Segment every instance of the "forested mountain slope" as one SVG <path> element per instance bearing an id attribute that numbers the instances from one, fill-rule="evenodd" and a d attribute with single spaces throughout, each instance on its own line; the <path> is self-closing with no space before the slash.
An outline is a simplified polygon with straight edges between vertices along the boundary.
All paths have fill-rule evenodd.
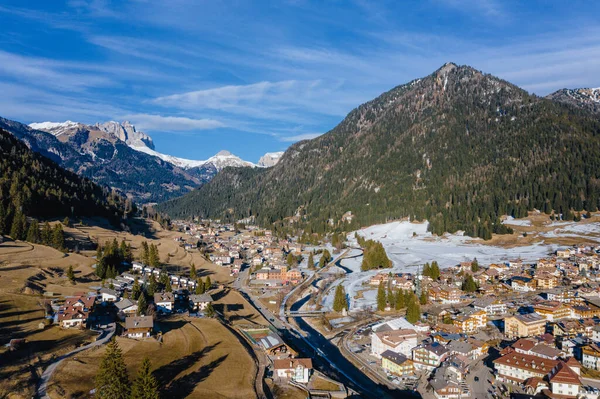
<path id="1" fill-rule="evenodd" d="M 94 216 L 105 217 L 117 225 L 128 212 L 133 212 L 133 206 L 115 193 L 60 167 L 54 162 L 43 156 L 34 152 L 8 132 L 0 129 L 0 233 L 8 234 L 13 218 L 21 214 L 32 217 L 60 217 L 67 216 L 76 218 L 84 216 Z"/>
<path id="2" fill-rule="evenodd" d="M 32 128 L 18 122 L 0 118 L 0 128 L 8 131 L 27 144 L 29 148 L 53 160 L 61 166 L 78 174 L 92 179 L 102 185 L 112 187 L 140 204 L 164 201 L 185 194 L 211 179 L 217 171 L 212 168 L 188 172 L 159 158 L 133 149 L 118 137 L 95 127 L 78 124 L 67 134 L 63 134 L 58 137 L 50 133 Z"/>
<path id="3" fill-rule="evenodd" d="M 467 234 L 489 238 L 492 231 L 503 232 L 498 219 L 501 215 L 525 216 L 527 210 L 535 208 L 572 217 L 570 210 L 596 210 L 600 194 L 600 121 L 592 113 L 533 95 L 507 82 L 467 66 L 459 66 L 449 63 L 428 76 L 397 87 L 351 111 L 341 124 L 318 138 L 293 144 L 274 167 L 267 169 L 230 168 L 223 171 L 208 184 L 182 197 L 160 205 L 159 209 L 174 218 L 196 216 L 234 219 L 253 216 L 262 224 L 305 226 L 316 232 L 332 229 L 346 229 L 406 217 L 430 221 L 430 229 L 437 234 L 464 229 Z M 342 225 L 341 218 L 348 210 L 355 215 L 350 225 Z"/>

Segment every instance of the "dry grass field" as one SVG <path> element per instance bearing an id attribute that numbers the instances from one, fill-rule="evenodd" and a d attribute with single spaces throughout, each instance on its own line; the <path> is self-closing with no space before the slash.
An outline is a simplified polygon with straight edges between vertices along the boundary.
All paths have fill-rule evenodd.
<path id="1" fill-rule="evenodd" d="M 159 251 L 160 260 L 164 263 L 168 270 L 185 274 L 189 271 L 191 264 L 194 264 L 200 277 L 210 276 L 212 281 L 225 284 L 231 283 L 234 279 L 229 273 L 229 268 L 218 266 L 205 259 L 201 253 L 195 250 L 187 251 L 174 239 L 178 237 L 187 237 L 183 234 L 163 229 L 158 223 L 136 219 L 131 224 L 131 233 L 116 231 L 94 219 L 95 220 L 84 220 L 84 225 L 77 225 L 72 229 L 65 229 L 66 233 L 83 240 L 87 239 L 104 244 L 116 238 L 119 242 L 124 239 L 127 243 L 131 245 L 135 256 L 139 255 L 143 241 L 155 244 Z M 96 253 L 89 252 L 85 254 L 91 257 Z"/>
<path id="2" fill-rule="evenodd" d="M 37 379 L 51 359 L 93 339 L 95 334 L 89 331 L 63 330 L 55 326 L 40 330 L 40 324 L 44 321 L 43 292 L 52 293 L 55 298 L 89 291 L 91 286 L 99 286 L 99 280 L 94 276 L 92 266 L 95 262 L 94 243 L 125 239 L 137 254 L 144 240 L 156 244 L 161 258 L 170 270 L 185 273 L 194 262 L 200 276 L 210 276 L 213 282 L 226 284 L 232 281 L 228 269 L 211 264 L 198 252 L 187 252 L 173 240 L 181 234 L 162 229 L 158 224 L 137 219 L 132 222 L 132 233 L 116 231 L 101 219 L 90 219 L 65 230 L 67 247 L 81 251 L 64 253 L 47 246 L 8 241 L 0 244 L 0 345 L 4 344 L 13 338 L 24 338 L 28 341 L 20 350 L 12 352 L 0 346 L 0 397 L 9 392 L 9 398 L 31 398 Z M 233 335 L 214 320 L 198 320 L 191 323 L 182 323 L 182 329 L 174 329 L 165 334 L 167 341 L 153 349 L 150 342 L 128 342 L 128 350 L 133 360 L 131 366 L 133 372 L 145 353 L 157 355 L 156 367 L 165 367 L 170 363 L 182 369 L 173 378 L 178 378 L 190 388 L 191 381 L 202 382 L 187 395 L 193 397 L 254 397 L 253 382 L 241 381 L 253 373 L 239 373 L 239 379 L 223 376 L 226 369 L 237 370 L 238 363 L 243 371 L 255 367 L 252 359 Z M 246 302 L 240 297 L 235 299 L 232 295 L 225 297 L 223 304 L 232 303 L 231 315 L 244 318 L 244 306 L 235 306 L 235 301 Z M 77 392 L 76 386 L 82 382 L 80 368 L 72 388 L 66 385 L 68 396 Z M 66 270 L 71 264 L 74 269 L 77 283 L 71 284 L 66 277 Z M 221 338 L 219 342 L 209 337 L 206 343 L 196 327 L 199 323 L 204 334 Z M 174 361 L 181 358 L 188 362 L 186 367 Z M 220 378 L 229 382 L 231 386 L 216 382 Z M 66 397 L 56 392 L 54 397 Z M 79 363 L 80 359 L 67 362 Z M 93 378 L 86 382 L 91 386 Z"/>
<path id="3" fill-rule="evenodd" d="M 509 225 L 514 230 L 514 234 L 510 235 L 493 235 L 492 239 L 487 241 L 478 240 L 477 243 L 488 245 L 500 246 L 508 248 L 529 245 L 541 242 L 548 244 L 554 244 L 567 246 L 581 244 L 597 244 L 600 240 L 600 235 L 596 233 L 580 233 L 576 235 L 568 236 L 552 236 L 552 232 L 561 227 L 557 225 L 552 226 L 548 215 L 542 214 L 535 212 L 529 212 L 528 217 L 524 219 L 528 221 L 530 225 Z M 600 222 L 600 213 L 595 213 L 591 219 L 584 219 L 572 225 L 582 227 L 593 224 L 598 225 Z"/>
<path id="4" fill-rule="evenodd" d="M 181 317 L 174 316 L 159 325 L 164 332 L 162 344 L 153 338 L 139 341 L 125 338 L 118 338 L 119 345 L 123 351 L 130 377 L 133 378 L 144 357 L 148 356 L 152 361 L 155 375 L 163 388 L 164 397 L 175 398 L 255 398 L 254 379 L 256 365 L 235 336 L 216 320 L 210 319 L 196 319 L 186 320 Z M 50 396 L 54 398 L 73 397 L 87 397 L 87 392 L 93 388 L 94 377 L 101 358 L 104 352 L 104 347 L 79 354 L 76 358 L 65 361 L 57 371 L 51 383 Z"/>

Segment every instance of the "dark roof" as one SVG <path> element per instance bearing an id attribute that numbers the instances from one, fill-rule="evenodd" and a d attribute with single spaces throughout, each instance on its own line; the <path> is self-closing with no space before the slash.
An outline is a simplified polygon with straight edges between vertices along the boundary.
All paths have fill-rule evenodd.
<path id="1" fill-rule="evenodd" d="M 390 350 L 387 350 L 382 353 L 381 354 L 382 358 L 385 358 L 398 365 L 400 365 L 409 360 L 407 357 L 402 354 L 394 352 Z"/>

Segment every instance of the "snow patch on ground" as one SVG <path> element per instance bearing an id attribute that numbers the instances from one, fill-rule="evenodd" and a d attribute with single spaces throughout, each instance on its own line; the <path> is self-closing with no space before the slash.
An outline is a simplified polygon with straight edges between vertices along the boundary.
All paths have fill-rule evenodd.
<path id="1" fill-rule="evenodd" d="M 483 245 L 483 241 L 459 234 L 447 234 L 441 237 L 434 236 L 427 231 L 428 223 L 413 223 L 405 221 L 372 226 L 358 231 L 358 234 L 368 239 L 373 239 L 381 242 L 393 264 L 392 269 L 374 270 L 364 272 L 360 271 L 363 256 L 351 257 L 356 255 L 360 255 L 361 251 L 354 249 L 349 253 L 349 257 L 341 261 L 341 267 L 352 271 L 332 285 L 333 288 L 338 284 L 343 284 L 350 301 L 350 310 L 356 310 L 365 307 L 375 307 L 377 291 L 376 287 L 365 285 L 371 277 L 382 271 L 395 273 L 406 272 L 415 273 L 424 263 L 436 260 L 442 268 L 454 266 L 463 261 L 470 261 L 477 257 L 480 264 L 485 265 L 507 261 L 518 258 L 526 262 L 532 262 L 546 256 L 557 249 L 558 245 L 549 245 L 542 243 L 511 248 Z M 323 298 L 322 304 L 327 309 L 331 309 L 335 290 L 333 289 Z M 353 232 L 348 237 L 349 244 L 354 247 L 358 246 Z M 362 291 L 361 298 L 354 298 Z"/>
<path id="2" fill-rule="evenodd" d="M 532 226 L 532 224 L 530 220 L 526 219 L 516 219 L 510 216 L 509 215 L 502 223 L 506 225 L 510 225 L 527 227 Z"/>

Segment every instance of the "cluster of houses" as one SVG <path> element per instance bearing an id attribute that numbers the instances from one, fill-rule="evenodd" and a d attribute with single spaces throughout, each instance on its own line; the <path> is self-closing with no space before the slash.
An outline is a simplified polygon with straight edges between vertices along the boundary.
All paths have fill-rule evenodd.
<path id="1" fill-rule="evenodd" d="M 271 362 L 273 370 L 273 375 L 277 381 L 284 382 L 292 382 L 302 384 L 308 384 L 313 371 L 312 359 L 308 358 L 297 358 L 298 353 L 288 346 L 278 333 L 266 327 L 249 326 L 241 330 L 245 336 L 255 345 L 265 352 Z"/>
<path id="2" fill-rule="evenodd" d="M 381 360 L 381 365 L 389 374 L 407 378 L 423 372 L 428 374 L 429 385 L 435 397 L 446 399 L 469 398 L 471 394 L 466 378 L 474 362 L 488 355 L 489 346 L 502 342 L 508 344 L 493 361 L 494 373 L 498 380 L 532 395 L 544 395 L 550 398 L 598 398 L 598 392 L 582 383 L 581 376 L 587 369 L 600 371 L 600 247 L 577 246 L 557 251 L 555 255 L 531 264 L 525 264 L 518 260 L 475 269 L 469 261 L 441 272 L 440 279 L 435 281 L 426 276 L 403 274 L 378 273 L 368 283 L 376 287 L 382 282 L 389 287 L 426 291 L 430 305 L 418 323 L 410 324 L 403 317 L 372 326 L 371 339 L 371 355 Z M 478 286 L 475 292 L 468 293 L 461 290 L 461 285 L 467 273 L 471 275 Z"/>
<path id="3" fill-rule="evenodd" d="M 178 228 L 183 232 L 197 239 L 205 248 L 208 259 L 219 266 L 228 267 L 232 276 L 237 275 L 244 266 L 253 267 L 250 283 L 252 287 L 280 287 L 299 283 L 303 277 L 301 271 L 297 268 L 290 268 L 286 261 L 288 254 L 296 256 L 301 255 L 303 249 L 301 244 L 289 240 L 279 239 L 273 236 L 271 230 L 262 230 L 255 226 L 245 226 L 244 231 L 238 234 L 233 234 L 236 230 L 233 224 L 221 224 L 214 221 L 201 221 L 197 223 L 179 222 Z"/>

